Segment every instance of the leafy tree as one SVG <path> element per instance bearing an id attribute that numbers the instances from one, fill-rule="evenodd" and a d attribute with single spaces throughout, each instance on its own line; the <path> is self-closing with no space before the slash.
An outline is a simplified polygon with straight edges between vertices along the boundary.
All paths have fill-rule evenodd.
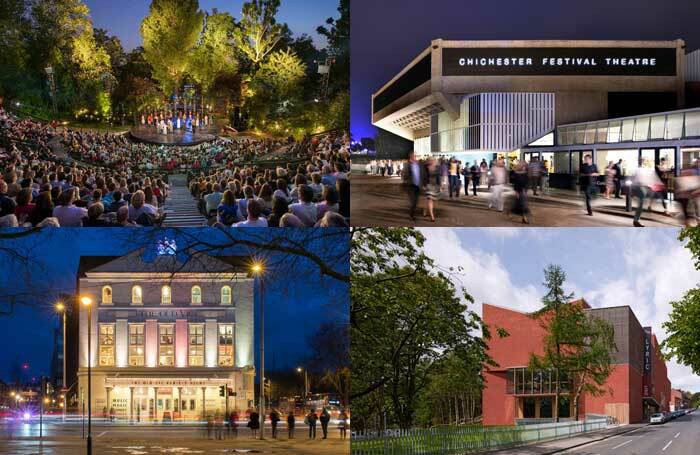
<path id="1" fill-rule="evenodd" d="M 204 30 L 199 42 L 192 54 L 189 71 L 195 80 L 201 87 L 204 94 L 208 96 L 217 78 L 229 76 L 235 74 L 238 64 L 234 53 L 231 47 L 235 28 L 235 22 L 232 16 L 227 13 L 215 13 L 206 16 Z"/>
<path id="2" fill-rule="evenodd" d="M 254 70 L 270 54 L 289 31 L 285 24 L 278 24 L 275 17 L 279 8 L 280 0 L 252 0 L 243 4 L 242 17 L 234 36 L 237 48 L 252 64 Z"/>
<path id="3" fill-rule="evenodd" d="M 419 398 L 430 382 L 431 374 L 445 358 L 456 352 L 467 353 L 474 370 L 480 370 L 483 364 L 489 362 L 483 341 L 489 337 L 489 332 L 476 314 L 466 306 L 473 299 L 466 293 L 457 292 L 449 276 L 438 269 L 422 250 L 424 238 L 420 232 L 409 228 L 398 229 L 363 229 L 354 231 L 352 241 L 351 270 L 351 345 L 350 352 L 353 368 L 351 380 L 351 398 L 354 419 L 358 427 L 382 427 L 386 416 L 387 425 L 395 424 L 402 428 L 408 428 L 416 424 L 416 411 L 420 408 Z M 475 335 L 479 330 L 483 331 L 484 339 Z"/>
<path id="4" fill-rule="evenodd" d="M 149 15 L 144 18 L 140 29 L 143 40 L 144 56 L 153 68 L 153 77 L 160 83 L 164 93 L 170 93 L 178 88 L 190 63 L 190 54 L 194 49 L 201 32 L 205 13 L 199 10 L 199 4 L 197 0 L 153 0 L 150 6 Z"/>
<path id="5" fill-rule="evenodd" d="M 336 63 L 331 67 L 330 81 L 331 93 L 335 93 L 348 90 L 349 86 L 350 70 L 350 52 L 349 48 L 350 36 L 350 0 L 340 0 L 338 10 L 340 14 L 338 19 L 328 18 L 325 25 L 317 27 L 317 32 L 327 38 L 329 46 L 329 53 L 336 57 Z"/>
<path id="6" fill-rule="evenodd" d="M 590 316 L 579 302 L 571 302 L 573 294 L 564 292 L 565 272 L 558 265 L 550 265 L 545 268 L 545 285 L 547 292 L 542 300 L 544 306 L 532 315 L 539 320 L 546 333 L 543 342 L 543 355 L 531 354 L 530 368 L 534 370 L 543 370 L 548 369 L 554 371 L 555 389 L 555 403 L 556 421 L 559 421 L 559 405 L 561 393 L 561 384 L 566 379 L 572 380 L 573 401 L 576 419 L 578 420 L 578 404 L 581 394 L 585 392 L 594 396 L 602 394 L 606 391 L 604 385 L 613 369 L 612 362 L 613 353 L 617 349 L 614 342 L 614 329 L 611 324 L 600 318 Z"/>
<path id="7" fill-rule="evenodd" d="M 260 67 L 255 77 L 259 84 L 267 85 L 277 96 L 283 98 L 291 96 L 298 87 L 305 75 L 305 66 L 294 52 L 289 49 L 282 51 L 274 51 L 269 57 Z"/>

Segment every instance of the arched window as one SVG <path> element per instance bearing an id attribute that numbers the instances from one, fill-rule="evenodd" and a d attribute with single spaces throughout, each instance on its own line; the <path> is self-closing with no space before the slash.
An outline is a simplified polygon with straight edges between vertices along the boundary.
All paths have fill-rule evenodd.
<path id="1" fill-rule="evenodd" d="M 171 290 L 170 286 L 166 285 L 162 287 L 161 294 L 161 304 L 168 304 L 168 305 L 172 303 L 172 299 Z"/>
<path id="2" fill-rule="evenodd" d="M 102 291 L 102 304 L 111 304 L 113 303 L 112 296 L 112 288 L 109 286 L 103 286 Z"/>
<path id="3" fill-rule="evenodd" d="M 232 301 L 231 294 L 231 287 L 229 286 L 223 286 L 221 289 L 221 304 L 224 305 L 230 305 Z"/>
<path id="4" fill-rule="evenodd" d="M 137 285 L 132 287 L 132 304 L 137 304 L 139 305 L 143 303 L 142 300 L 142 289 L 141 287 Z"/>
<path id="5" fill-rule="evenodd" d="M 196 305 L 201 305 L 202 301 L 201 287 L 194 285 L 191 289 L 191 304 Z"/>

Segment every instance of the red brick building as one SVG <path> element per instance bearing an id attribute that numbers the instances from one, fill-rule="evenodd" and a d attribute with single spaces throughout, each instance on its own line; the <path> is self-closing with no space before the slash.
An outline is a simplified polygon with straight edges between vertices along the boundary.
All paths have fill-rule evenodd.
<path id="1" fill-rule="evenodd" d="M 544 421 L 555 418 L 554 399 L 556 382 L 549 371 L 529 371 L 527 367 L 531 353 L 541 355 L 543 351 L 542 340 L 545 334 L 539 322 L 528 314 L 509 309 L 483 304 L 483 321 L 495 332 L 496 326 L 508 330 L 509 336 L 502 338 L 494 335 L 489 343 L 488 352 L 499 366 L 489 367 L 484 371 L 485 383 L 482 400 L 483 410 L 483 424 L 488 425 L 510 425 L 521 420 Z M 642 327 L 629 306 L 605 308 L 591 308 L 583 299 L 575 302 L 582 305 L 591 314 L 606 320 L 614 326 L 617 351 L 613 356 L 614 368 L 605 386 L 608 391 L 601 396 L 582 395 L 579 401 L 579 417 L 589 414 L 609 415 L 624 423 L 632 423 L 647 420 L 650 414 L 659 411 L 668 411 L 671 398 L 671 385 L 667 375 L 666 365 L 662 359 L 657 340 L 650 327 Z M 573 418 L 575 414 L 573 407 L 573 395 L 568 395 L 573 386 L 564 378 L 560 384 L 564 393 L 560 400 L 558 413 L 561 419 Z"/>

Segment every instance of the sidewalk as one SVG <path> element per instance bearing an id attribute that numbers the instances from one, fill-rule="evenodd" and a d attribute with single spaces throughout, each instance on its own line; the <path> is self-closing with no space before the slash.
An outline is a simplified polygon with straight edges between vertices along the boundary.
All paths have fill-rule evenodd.
<path id="1" fill-rule="evenodd" d="M 546 442 L 535 443 L 509 449 L 485 452 L 490 455 L 547 455 L 561 452 L 587 444 L 630 432 L 649 425 L 645 423 L 643 424 L 631 424 L 618 426 L 599 431 L 563 439 L 559 439 Z"/>

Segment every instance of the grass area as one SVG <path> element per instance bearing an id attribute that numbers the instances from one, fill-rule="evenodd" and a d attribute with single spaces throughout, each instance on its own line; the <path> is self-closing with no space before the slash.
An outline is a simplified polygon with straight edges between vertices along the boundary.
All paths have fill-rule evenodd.
<path id="1" fill-rule="evenodd" d="M 130 127 L 129 125 L 112 125 L 100 123 L 93 122 L 71 121 L 67 121 L 66 127 L 70 129 L 85 129 L 102 132 L 125 132 L 129 131 Z"/>

